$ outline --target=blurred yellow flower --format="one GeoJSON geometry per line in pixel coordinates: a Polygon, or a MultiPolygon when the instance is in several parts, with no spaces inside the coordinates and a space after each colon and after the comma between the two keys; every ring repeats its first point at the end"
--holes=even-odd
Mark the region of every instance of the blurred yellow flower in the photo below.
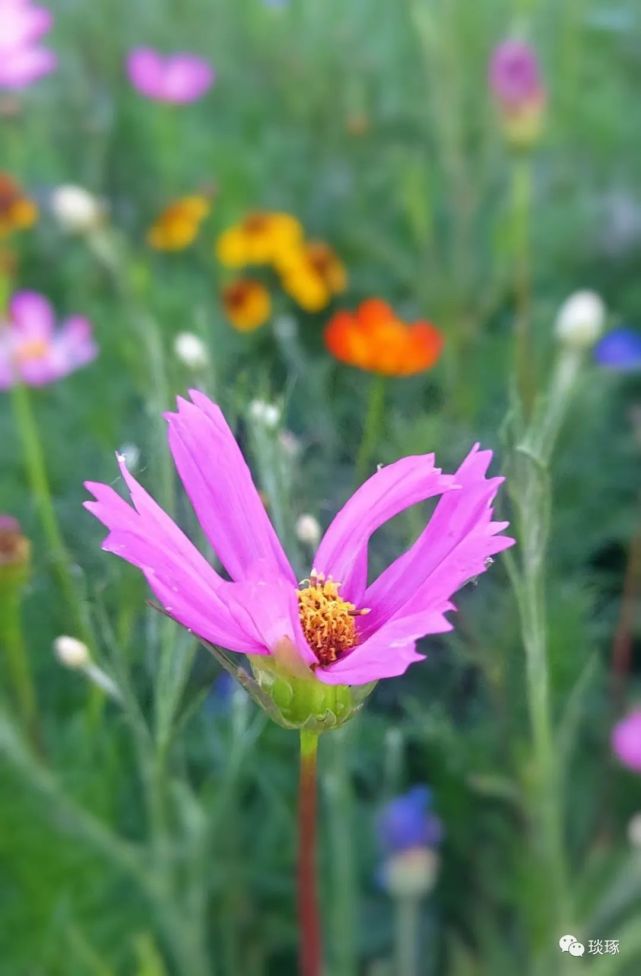
{"type": "Polygon", "coordinates": [[[271,314],[271,300],[267,288],[260,282],[254,279],[246,278],[239,278],[224,288],[222,292],[222,300],[227,316],[234,327],[240,331],[251,331],[265,324],[271,314]]]}
{"type": "Polygon", "coordinates": [[[219,261],[227,267],[238,268],[248,265],[270,264],[276,262],[286,252],[297,246],[302,240],[303,233],[300,223],[293,217],[285,213],[257,211],[249,214],[243,221],[228,228],[220,235],[216,244],[216,255],[219,261]]]}
{"type": "Polygon", "coordinates": [[[347,284],[347,274],[344,266],[332,248],[324,242],[316,241],[309,241],[283,255],[277,265],[281,278],[283,289],[300,307],[309,312],[317,312],[326,307],[334,296],[344,291],[347,284]]]}
{"type": "Polygon", "coordinates": [[[201,223],[211,210],[210,204],[205,196],[193,195],[176,200],[165,209],[152,225],[147,234],[147,243],[156,250],[171,251],[183,250],[194,242],[198,234],[201,223]]]}
{"type": "Polygon", "coordinates": [[[0,238],[5,238],[9,236],[15,231],[26,229],[32,226],[38,218],[38,209],[35,203],[25,195],[18,183],[6,173],[0,171],[0,238]]]}

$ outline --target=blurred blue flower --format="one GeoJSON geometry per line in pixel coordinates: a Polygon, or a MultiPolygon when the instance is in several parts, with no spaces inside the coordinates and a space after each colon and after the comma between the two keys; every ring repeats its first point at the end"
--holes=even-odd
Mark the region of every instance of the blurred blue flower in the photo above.
{"type": "Polygon", "coordinates": [[[627,326],[622,326],[607,333],[597,344],[594,351],[595,360],[600,366],[617,371],[630,371],[641,369],[641,332],[627,326]]]}
{"type": "Polygon", "coordinates": [[[230,709],[234,693],[239,687],[232,675],[223,670],[215,679],[210,689],[206,699],[205,706],[208,712],[212,715],[227,715],[230,709]]]}
{"type": "Polygon", "coordinates": [[[415,786],[406,793],[395,798],[385,805],[378,818],[377,829],[380,845],[387,855],[418,847],[435,847],[442,841],[443,829],[440,819],[430,809],[432,801],[431,791],[426,786],[415,786]]]}

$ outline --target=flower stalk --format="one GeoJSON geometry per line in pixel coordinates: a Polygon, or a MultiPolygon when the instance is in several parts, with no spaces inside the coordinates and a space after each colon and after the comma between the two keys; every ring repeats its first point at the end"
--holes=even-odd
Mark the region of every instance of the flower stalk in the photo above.
{"type": "Polygon", "coordinates": [[[365,476],[378,440],[380,436],[384,414],[386,383],[386,378],[382,375],[373,375],[368,394],[367,409],[361,442],[358,450],[356,462],[356,472],[359,479],[365,476]]]}
{"type": "Polygon", "coordinates": [[[300,976],[321,976],[321,941],[316,876],[316,857],[317,761],[318,733],[301,729],[300,736],[299,822],[298,885],[298,910],[300,947],[299,952],[300,976]]]}
{"type": "Polygon", "coordinates": [[[561,351],[547,396],[543,399],[514,450],[514,470],[510,488],[517,515],[518,562],[509,554],[507,562],[517,601],[525,656],[527,698],[532,741],[533,760],[531,786],[533,795],[535,843],[548,890],[546,938],[555,927],[568,928],[573,921],[567,881],[562,794],[562,772],[555,744],[550,688],[546,590],[545,586],[551,507],[550,464],[554,448],[574,390],[582,360],[581,351],[569,348],[561,351]]]}
{"type": "Polygon", "coordinates": [[[519,393],[527,416],[531,413],[535,390],[535,379],[533,373],[533,356],[531,332],[531,280],[529,246],[529,234],[532,188],[531,165],[527,155],[519,155],[513,160],[512,177],[512,219],[515,308],[515,346],[516,374],[519,393]]]}
{"type": "Polygon", "coordinates": [[[55,511],[44,458],[42,446],[28,388],[20,382],[12,387],[12,402],[17,429],[21,440],[29,481],[37,509],[43,533],[53,559],[54,570],[62,593],[79,636],[92,649],[96,647],[93,633],[84,609],[84,600],[74,581],[71,558],[64,542],[55,511]]]}

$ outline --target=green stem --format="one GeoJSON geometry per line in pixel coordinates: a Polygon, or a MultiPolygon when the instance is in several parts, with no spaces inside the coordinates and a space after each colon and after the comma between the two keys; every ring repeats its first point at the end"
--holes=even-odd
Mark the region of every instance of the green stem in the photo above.
{"type": "Polygon", "coordinates": [[[400,897],[395,900],[395,965],[394,972],[395,976],[418,976],[418,947],[420,912],[420,899],[409,897],[400,897]]]}
{"type": "Polygon", "coordinates": [[[331,910],[334,956],[332,971],[336,976],[355,976],[357,969],[356,933],[357,929],[356,909],[358,888],[356,874],[354,837],[355,831],[353,812],[354,801],[348,765],[350,726],[346,726],[333,732],[331,739],[333,750],[331,774],[326,777],[327,804],[333,868],[331,910]]]}
{"type": "Polygon", "coordinates": [[[318,733],[301,730],[300,735],[299,827],[298,886],[299,952],[300,976],[321,976],[321,942],[316,873],[316,829],[317,761],[318,733]]]}
{"type": "Polygon", "coordinates": [[[515,336],[515,353],[517,384],[526,417],[530,415],[533,406],[535,393],[535,379],[531,329],[531,283],[530,260],[530,222],[532,187],[530,162],[527,156],[520,156],[514,160],[512,170],[512,234],[514,270],[515,316],[514,328],[515,336]]]}
{"type": "Polygon", "coordinates": [[[37,744],[37,703],[28,656],[23,634],[21,619],[21,604],[20,587],[4,587],[0,595],[0,642],[23,725],[33,739],[37,744]]]}
{"type": "Polygon", "coordinates": [[[96,644],[86,608],[84,594],[80,593],[74,579],[71,558],[65,546],[56,515],[45,465],[44,456],[28,388],[21,383],[16,383],[12,390],[12,402],[16,424],[22,444],[31,489],[36,505],[43,533],[53,560],[54,571],[78,635],[92,651],[96,644]]]}
{"type": "Polygon", "coordinates": [[[372,379],[369,391],[367,409],[361,442],[358,451],[356,461],[356,469],[359,480],[363,479],[367,472],[375,448],[380,437],[384,414],[386,379],[383,375],[375,375],[372,379]]]}

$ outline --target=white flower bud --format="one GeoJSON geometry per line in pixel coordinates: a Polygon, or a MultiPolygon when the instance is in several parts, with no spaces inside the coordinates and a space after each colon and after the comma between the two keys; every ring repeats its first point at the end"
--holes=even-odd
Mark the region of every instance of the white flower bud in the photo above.
{"type": "Polygon", "coordinates": [[[321,534],[321,528],[317,519],[312,514],[301,514],[297,520],[296,525],[296,534],[299,541],[314,548],[319,542],[321,534]]]}
{"type": "Polygon", "coordinates": [[[388,859],[384,866],[383,879],[387,892],[394,897],[403,898],[421,898],[428,894],[433,888],[438,874],[439,860],[438,854],[432,849],[425,847],[414,847],[393,855],[388,859]]]}
{"type": "Polygon", "coordinates": [[[140,449],[136,444],[130,443],[125,443],[118,452],[118,455],[124,458],[128,470],[132,472],[136,470],[140,460],[140,449]]]}
{"type": "Polygon", "coordinates": [[[254,422],[263,426],[268,429],[272,430],[276,429],[280,421],[281,415],[280,409],[277,405],[268,403],[260,399],[253,399],[249,405],[249,416],[254,422]]]}
{"type": "Polygon", "coordinates": [[[641,850],[641,812],[638,812],[632,816],[627,827],[627,834],[630,845],[637,850],[641,850]]]}
{"type": "Polygon", "coordinates": [[[562,343],[575,348],[587,348],[593,345],[599,337],[604,329],[606,314],[606,309],[603,301],[597,293],[587,290],[576,292],[569,296],[559,309],[556,320],[556,336],[562,343]]]}
{"type": "Polygon", "coordinates": [[[86,233],[96,228],[103,221],[106,214],[106,205],[102,201],[80,186],[68,184],[59,186],[52,192],[50,200],[51,209],[53,214],[63,229],[71,233],[86,233]]]}
{"type": "Polygon", "coordinates": [[[173,347],[175,355],[184,365],[193,370],[201,370],[207,367],[209,363],[209,355],[207,347],[201,338],[194,333],[186,332],[181,332],[176,336],[173,347]]]}
{"type": "Polygon", "coordinates": [[[54,652],[61,664],[68,668],[81,670],[86,668],[91,662],[89,651],[86,645],[81,641],[73,637],[65,635],[62,635],[54,639],[53,646],[54,652]]]}

